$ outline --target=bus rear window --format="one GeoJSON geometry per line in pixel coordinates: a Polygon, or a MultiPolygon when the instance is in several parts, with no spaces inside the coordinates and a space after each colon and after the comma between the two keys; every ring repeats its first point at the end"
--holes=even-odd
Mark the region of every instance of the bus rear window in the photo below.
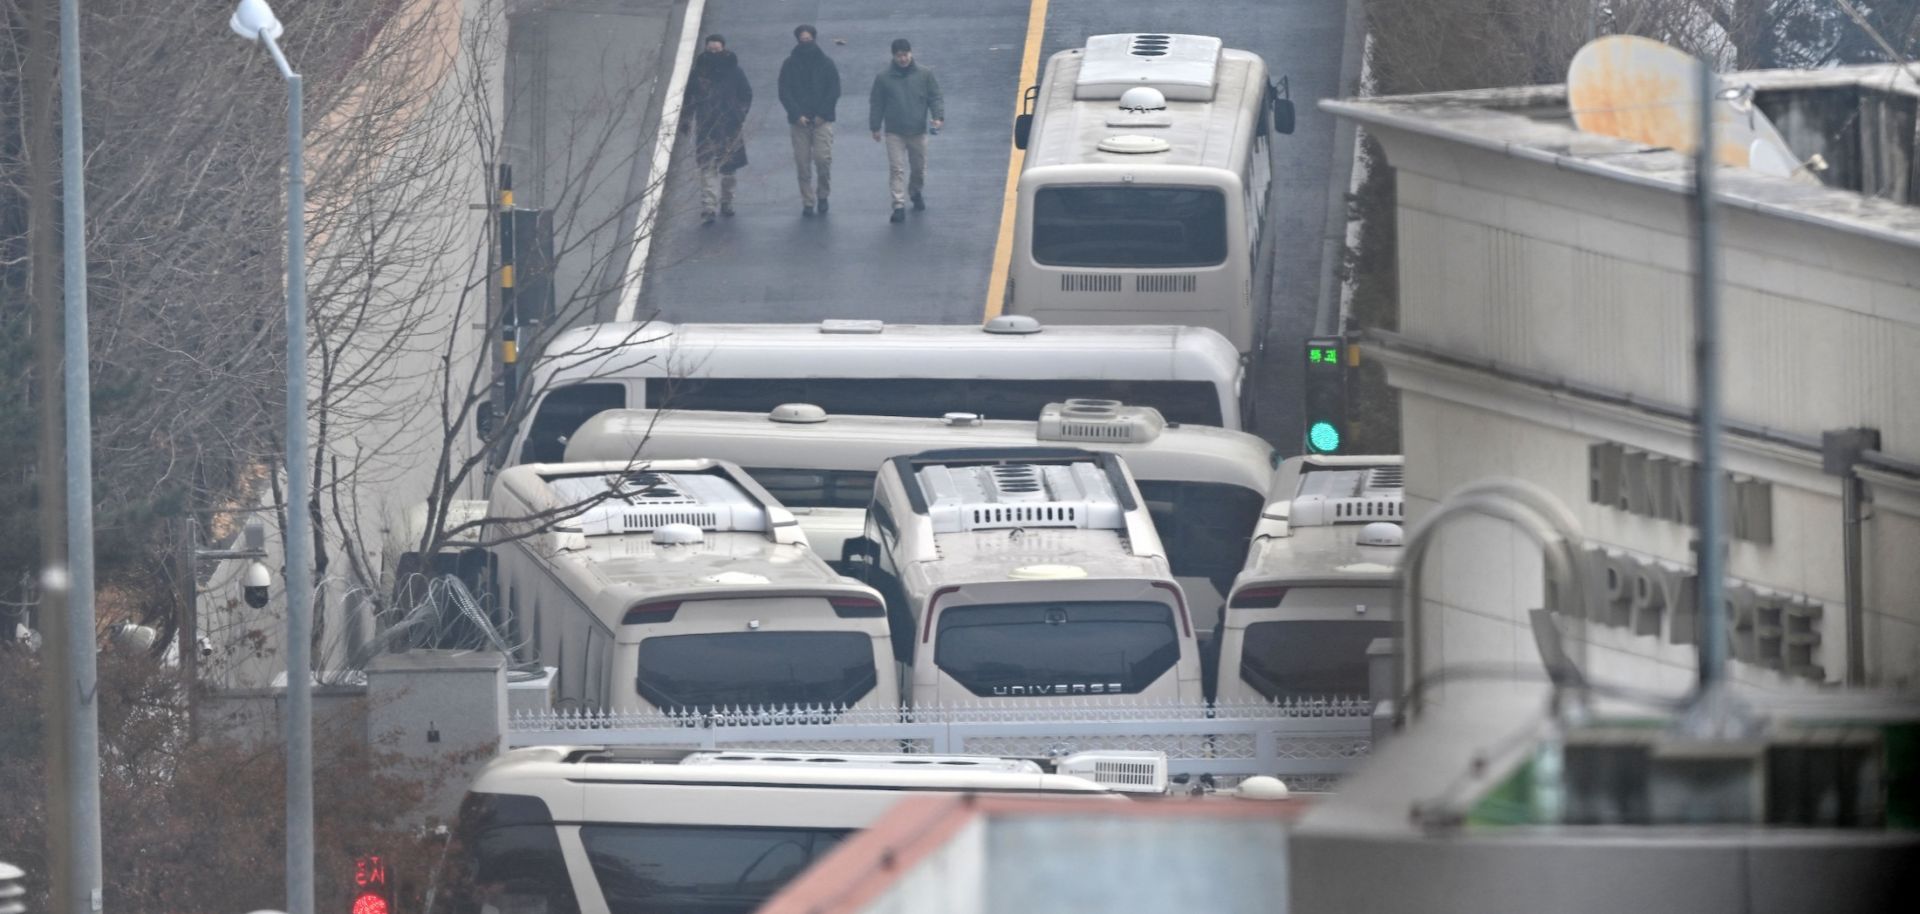
{"type": "Polygon", "coordinates": [[[1179,644],[1171,606],[1149,601],[1116,601],[1108,602],[1038,602],[962,606],[940,610],[935,665],[977,696],[995,697],[1139,693],[1174,667],[1179,658],[1179,644]]]}
{"type": "Polygon", "coordinates": [[[1227,251],[1225,195],[1214,189],[1105,186],[1042,187],[1034,195],[1031,254],[1036,262],[1050,266],[1113,268],[1177,268],[1213,266],[1225,262],[1227,251]]]}
{"type": "Polygon", "coordinates": [[[847,829],[664,825],[587,825],[580,826],[580,838],[611,914],[661,914],[667,912],[710,914],[745,914],[756,909],[851,832],[847,829]]]}
{"type": "Polygon", "coordinates": [[[1396,637],[1396,622],[1383,620],[1314,620],[1262,622],[1249,625],[1244,636],[1240,676],[1265,698],[1276,700],[1301,697],[1364,696],[1369,694],[1367,649],[1374,639],[1396,637]]]}
{"type": "Polygon", "coordinates": [[[857,702],[877,685],[873,637],[861,632],[817,631],[742,631],[649,637],[639,644],[636,684],[640,696],[661,709],[706,711],[718,707],[782,707],[790,705],[845,706],[857,702]]]}

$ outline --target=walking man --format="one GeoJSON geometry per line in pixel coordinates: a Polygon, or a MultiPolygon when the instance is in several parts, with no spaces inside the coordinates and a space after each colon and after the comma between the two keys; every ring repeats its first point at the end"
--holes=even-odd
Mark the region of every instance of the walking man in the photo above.
{"type": "Polygon", "coordinates": [[[713,223],[717,209],[720,216],[734,216],[735,171],[748,164],[741,132],[752,101],[752,89],[733,52],[726,50],[725,39],[717,33],[706,37],[705,48],[693,65],[682,106],[680,126],[683,131],[695,126],[695,158],[701,175],[702,223],[713,223]]]}
{"type": "Polygon", "coordinates": [[[836,107],[841,89],[837,67],[816,42],[817,33],[814,26],[803,24],[794,29],[796,45],[781,67],[778,82],[779,98],[787,113],[804,217],[827,214],[829,208],[830,176],[836,107]]]}
{"type": "Polygon", "coordinates": [[[906,206],[910,199],[915,211],[925,210],[923,189],[929,122],[936,133],[944,121],[944,101],[934,73],[914,62],[911,45],[906,38],[892,41],[892,64],[875,78],[870,98],[870,128],[875,141],[885,140],[888,155],[893,209],[890,221],[899,224],[906,220],[906,206]]]}

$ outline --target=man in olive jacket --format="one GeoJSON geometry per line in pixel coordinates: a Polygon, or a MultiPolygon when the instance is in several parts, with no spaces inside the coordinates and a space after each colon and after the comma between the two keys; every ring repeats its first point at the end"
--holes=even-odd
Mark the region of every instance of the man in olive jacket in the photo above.
{"type": "Polygon", "coordinates": [[[890,222],[901,223],[906,219],[906,206],[910,199],[916,211],[925,209],[923,188],[929,121],[935,133],[944,123],[944,102],[937,80],[930,69],[915,64],[909,40],[901,38],[892,42],[893,63],[875,78],[870,98],[870,128],[875,141],[885,140],[888,154],[893,209],[890,222]]]}
{"type": "Polygon", "coordinates": [[[777,92],[789,120],[793,154],[805,217],[828,213],[835,112],[841,89],[837,66],[818,45],[814,26],[802,24],[794,29],[796,45],[780,69],[777,92]],[[817,191],[814,178],[817,173],[817,191]]]}

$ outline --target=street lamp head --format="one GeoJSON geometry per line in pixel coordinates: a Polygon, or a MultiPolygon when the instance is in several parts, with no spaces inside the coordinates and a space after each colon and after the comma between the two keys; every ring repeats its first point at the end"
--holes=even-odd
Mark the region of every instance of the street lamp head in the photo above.
{"type": "Polygon", "coordinates": [[[230,28],[248,41],[277,40],[283,32],[283,27],[266,0],[241,0],[229,21],[230,28]]]}

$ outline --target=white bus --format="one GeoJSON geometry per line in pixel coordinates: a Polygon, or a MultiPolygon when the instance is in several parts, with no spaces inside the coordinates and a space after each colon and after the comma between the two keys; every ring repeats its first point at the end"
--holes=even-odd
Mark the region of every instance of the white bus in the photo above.
{"type": "Polygon", "coordinates": [[[635,466],[626,462],[522,465],[502,472],[493,490],[486,533],[496,561],[494,592],[541,663],[558,669],[558,701],[574,707],[698,714],[715,708],[896,707],[901,699],[882,598],[875,590],[836,573],[813,552],[793,517],[737,466],[712,460],[677,460],[635,466]]]}
{"type": "Polygon", "coordinates": [[[763,414],[708,411],[611,410],[589,419],[568,441],[567,462],[708,456],[739,464],[796,515],[817,553],[843,569],[845,541],[860,537],[877,469],[890,458],[929,449],[1030,447],[1063,444],[1119,454],[1126,460],[1163,541],[1171,565],[1196,612],[1211,618],[1244,562],[1248,540],[1266,501],[1275,462],[1274,450],[1262,439],[1244,432],[1166,422],[1156,410],[1108,401],[1077,400],[1046,405],[1037,420],[986,420],[964,412],[937,419],[830,414],[810,404],[787,404],[763,414]]]}
{"type": "Polygon", "coordinates": [[[454,908],[502,914],[604,914],[663,911],[750,912],[852,832],[867,827],[903,796],[931,793],[1050,795],[1118,803],[1134,792],[1165,793],[1165,757],[1155,753],[1084,753],[1061,760],[1049,771],[1033,761],[974,756],[874,755],[746,750],[679,753],[603,747],[551,746],[508,751],[481,770],[462,804],[458,834],[481,897],[454,908]],[[1108,786],[1096,772],[1118,764],[1131,772],[1158,762],[1156,783],[1108,786]]]}
{"type": "Polygon", "coordinates": [[[1014,242],[1004,300],[1005,312],[1034,316],[1053,324],[1172,323],[1217,329],[1242,352],[1252,352],[1260,339],[1271,268],[1268,203],[1272,169],[1269,134],[1292,132],[1293,105],[1269,79],[1266,64],[1254,53],[1224,48],[1220,38],[1175,34],[1120,34],[1089,37],[1086,45],[1051,56],[1038,86],[1028,90],[1029,111],[1016,120],[1015,144],[1027,152],[1018,184],[1014,242]]]}
{"type": "Polygon", "coordinates": [[[1306,456],[1290,458],[1281,467],[1276,489],[1289,497],[1270,506],[1256,531],[1245,569],[1236,579],[1213,642],[1221,649],[1214,697],[1221,702],[1369,696],[1368,649],[1375,640],[1398,637],[1393,583],[1401,552],[1404,507],[1400,456],[1306,456]]]}
{"type": "Polygon", "coordinates": [[[915,325],[833,320],[812,324],[602,324],[575,328],[554,338],[531,367],[526,381],[534,397],[529,421],[514,433],[505,464],[560,461],[568,437],[591,416],[611,408],[661,408],[764,412],[790,401],[812,403],[835,413],[932,417],[961,410],[995,418],[1034,416],[1047,403],[1078,397],[1112,399],[1156,407],[1172,422],[1240,428],[1243,369],[1234,346],[1214,331],[1174,326],[1044,327],[1029,318],[1007,318],[981,325],[915,325]]]}
{"type": "Polygon", "coordinates": [[[1146,509],[1121,457],[1063,447],[934,451],[888,460],[879,471],[864,546],[867,579],[887,598],[897,659],[912,669],[908,693],[913,703],[981,703],[1027,707],[1072,702],[1203,701],[1202,670],[1188,608],[1146,509]]]}

